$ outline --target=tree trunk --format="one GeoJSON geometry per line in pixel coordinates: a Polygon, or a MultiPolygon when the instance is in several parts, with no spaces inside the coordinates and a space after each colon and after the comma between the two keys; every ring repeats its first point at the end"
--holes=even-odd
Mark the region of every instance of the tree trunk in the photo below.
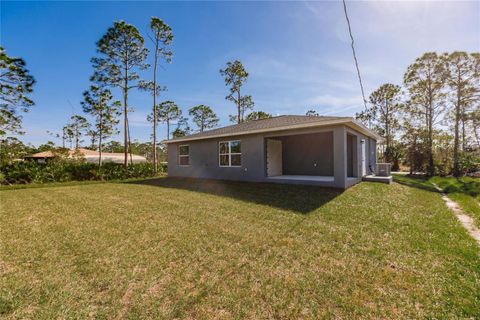
{"type": "Polygon", "coordinates": [[[427,108],[427,118],[428,124],[427,122],[428,130],[428,175],[430,176],[434,176],[435,170],[434,166],[433,151],[433,95],[431,85],[430,83],[429,86],[428,90],[429,98],[427,108]]]}
{"type": "Polygon", "coordinates": [[[128,122],[128,92],[129,86],[128,88],[129,83],[128,79],[129,75],[128,71],[129,69],[128,58],[128,54],[124,58],[124,86],[123,90],[124,92],[124,167],[127,168],[128,164],[128,127],[129,129],[128,122]]]}
{"type": "Polygon", "coordinates": [[[454,135],[454,142],[453,161],[454,159],[453,174],[456,178],[460,175],[459,164],[459,145],[460,143],[459,138],[459,134],[460,112],[460,90],[458,86],[457,88],[457,102],[455,108],[455,114],[454,135]]]}
{"type": "Polygon", "coordinates": [[[240,88],[237,92],[237,101],[238,121],[237,121],[239,125],[242,121],[241,116],[241,109],[240,92],[240,88]]]}
{"type": "Polygon", "coordinates": [[[429,176],[434,176],[435,171],[434,167],[433,150],[433,130],[432,115],[430,115],[429,124],[428,130],[429,130],[428,152],[429,160],[429,166],[428,170],[429,172],[429,176]]]}
{"type": "Polygon", "coordinates": [[[167,140],[171,139],[169,138],[170,136],[170,120],[168,117],[166,121],[167,125],[167,140]]]}
{"type": "Polygon", "coordinates": [[[389,120],[388,103],[386,98],[385,101],[385,124],[386,142],[386,146],[387,150],[389,149],[390,145],[390,140],[389,123],[390,118],[389,120]]]}
{"type": "Polygon", "coordinates": [[[99,167],[103,166],[102,165],[102,144],[103,126],[103,115],[101,111],[100,112],[100,118],[99,135],[99,167]]]}
{"type": "Polygon", "coordinates": [[[128,143],[128,147],[130,158],[130,164],[133,164],[132,153],[131,143],[131,139],[129,127],[129,121],[127,117],[127,129],[128,143]]]}
{"type": "Polygon", "coordinates": [[[156,37],[155,55],[154,62],[154,80],[153,91],[153,157],[154,169],[154,173],[157,173],[157,154],[156,141],[157,121],[156,97],[157,93],[157,80],[156,82],[157,77],[157,73],[158,53],[158,38],[156,37]]]}
{"type": "Polygon", "coordinates": [[[79,146],[79,135],[78,126],[76,126],[75,129],[75,150],[78,150],[79,146]]]}
{"type": "Polygon", "coordinates": [[[127,104],[128,94],[128,90],[125,86],[124,91],[124,165],[126,169],[128,165],[128,133],[127,114],[127,104]]]}

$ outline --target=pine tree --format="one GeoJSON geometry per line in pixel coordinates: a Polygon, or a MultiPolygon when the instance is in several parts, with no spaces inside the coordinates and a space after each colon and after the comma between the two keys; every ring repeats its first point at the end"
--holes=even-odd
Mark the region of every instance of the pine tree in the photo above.
{"type": "Polygon", "coordinates": [[[189,110],[189,114],[192,118],[193,123],[197,126],[199,131],[202,132],[206,129],[210,129],[218,125],[219,120],[217,116],[213,110],[209,106],[203,105],[200,105],[193,107],[189,110]]]}
{"type": "Polygon", "coordinates": [[[97,52],[102,55],[91,60],[95,71],[92,80],[102,85],[121,88],[123,96],[123,107],[124,123],[123,127],[124,137],[124,162],[125,168],[128,164],[128,159],[129,143],[130,139],[129,135],[128,118],[128,95],[130,90],[139,87],[139,77],[138,70],[143,70],[147,68],[146,59],[148,51],[144,46],[144,39],[136,27],[123,21],[118,21],[110,28],[107,31],[97,43],[97,52]]]}
{"type": "Polygon", "coordinates": [[[118,118],[120,114],[120,109],[121,105],[120,101],[113,101],[113,97],[110,90],[101,88],[97,86],[91,86],[89,90],[84,92],[84,100],[82,103],[83,111],[94,117],[94,127],[91,129],[95,134],[99,142],[99,165],[102,166],[102,142],[116,133],[116,126],[119,122],[118,118]]]}
{"type": "Polygon", "coordinates": [[[153,126],[153,155],[154,171],[157,172],[157,126],[158,122],[157,115],[157,104],[156,100],[160,91],[167,90],[158,86],[157,81],[157,73],[159,61],[160,59],[168,63],[171,63],[173,53],[172,52],[169,46],[170,46],[174,38],[172,30],[170,26],[166,24],[163,20],[156,17],[152,17],[150,25],[151,32],[154,34],[150,38],[155,46],[154,52],[153,81],[149,84],[147,86],[152,93],[153,97],[153,120],[152,118],[153,126]]]}
{"type": "Polygon", "coordinates": [[[232,62],[227,62],[226,68],[220,70],[220,73],[224,78],[226,86],[230,86],[230,94],[226,98],[226,99],[235,103],[237,107],[237,115],[230,115],[230,121],[240,123],[244,122],[245,112],[249,110],[253,109],[254,105],[253,99],[250,95],[246,95],[242,96],[241,91],[243,84],[247,81],[249,74],[245,69],[243,65],[238,59],[232,62]]]}
{"type": "Polygon", "coordinates": [[[33,100],[28,96],[33,92],[33,88],[35,81],[33,77],[26,68],[26,64],[23,59],[8,56],[4,48],[0,46],[0,136],[7,134],[7,132],[16,133],[21,133],[22,116],[18,114],[19,111],[24,112],[28,112],[30,107],[34,105],[33,100]]]}
{"type": "Polygon", "coordinates": [[[445,93],[444,91],[446,78],[445,65],[442,57],[433,52],[425,53],[425,54],[408,67],[404,77],[404,82],[410,95],[409,110],[412,117],[420,117],[424,120],[424,124],[427,134],[427,143],[428,175],[433,176],[435,172],[433,149],[434,133],[435,124],[440,120],[440,117],[445,109],[445,93]]]}

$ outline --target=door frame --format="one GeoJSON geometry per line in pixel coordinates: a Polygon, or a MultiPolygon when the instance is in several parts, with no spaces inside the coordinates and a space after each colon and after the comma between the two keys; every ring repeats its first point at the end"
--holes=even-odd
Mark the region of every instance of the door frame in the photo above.
{"type": "Polygon", "coordinates": [[[281,140],[273,139],[269,139],[267,138],[265,143],[266,147],[266,156],[265,160],[266,168],[266,175],[267,177],[278,176],[283,174],[283,150],[282,146],[283,144],[281,140]],[[270,144],[270,149],[272,148],[272,144],[277,144],[276,148],[280,147],[279,148],[279,150],[276,150],[279,155],[276,160],[277,161],[276,166],[276,172],[272,174],[270,174],[269,165],[269,156],[270,152],[269,147],[270,144]]]}
{"type": "Polygon", "coordinates": [[[367,175],[366,160],[366,144],[365,139],[362,139],[361,142],[361,175],[362,177],[367,175]]]}

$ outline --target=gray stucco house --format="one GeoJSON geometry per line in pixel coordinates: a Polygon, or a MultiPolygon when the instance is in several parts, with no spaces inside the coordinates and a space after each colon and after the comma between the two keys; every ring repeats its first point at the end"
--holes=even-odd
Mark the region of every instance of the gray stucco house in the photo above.
{"type": "Polygon", "coordinates": [[[311,184],[345,189],[361,181],[376,164],[376,143],[382,138],[351,117],[297,116],[286,115],[228,126],[166,141],[168,154],[168,175],[174,177],[183,177],[264,182],[311,184]]]}

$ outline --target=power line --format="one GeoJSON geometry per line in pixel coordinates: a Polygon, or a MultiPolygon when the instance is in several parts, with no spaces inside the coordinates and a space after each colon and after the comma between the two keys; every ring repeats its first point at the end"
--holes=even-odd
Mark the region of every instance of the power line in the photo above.
{"type": "Polygon", "coordinates": [[[361,75],[356,55],[354,44],[354,39],[352,33],[351,27],[347,11],[346,3],[345,0],[343,0],[343,6],[346,19],[351,40],[351,46],[352,50],[358,77],[362,95],[365,110],[367,110],[367,104],[364,91],[361,75]]]}

